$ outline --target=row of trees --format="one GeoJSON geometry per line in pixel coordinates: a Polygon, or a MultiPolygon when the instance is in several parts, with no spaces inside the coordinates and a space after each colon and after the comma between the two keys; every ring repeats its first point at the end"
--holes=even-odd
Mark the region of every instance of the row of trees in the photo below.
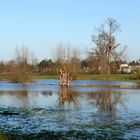
{"type": "Polygon", "coordinates": [[[106,22],[98,28],[96,29],[97,33],[97,34],[92,36],[92,41],[94,45],[94,47],[90,52],[89,51],[87,56],[88,57],[83,60],[80,59],[80,50],[76,48],[74,48],[69,45],[61,44],[58,45],[54,53],[54,60],[43,60],[39,63],[37,63],[37,61],[33,54],[29,51],[27,47],[23,46],[19,48],[17,47],[15,51],[15,58],[11,61],[6,64],[2,63],[0,63],[0,71],[7,71],[11,80],[14,81],[18,82],[22,82],[24,83],[31,80],[34,72],[46,73],[47,72],[56,72],[60,75],[61,85],[68,85],[70,80],[74,79],[79,72],[80,71],[91,72],[103,74],[107,73],[110,74],[111,72],[115,72],[116,69],[118,69],[119,65],[122,61],[121,57],[122,57],[126,47],[120,45],[117,40],[116,35],[120,30],[120,29],[119,25],[117,21],[111,18],[108,18],[106,22]]]}

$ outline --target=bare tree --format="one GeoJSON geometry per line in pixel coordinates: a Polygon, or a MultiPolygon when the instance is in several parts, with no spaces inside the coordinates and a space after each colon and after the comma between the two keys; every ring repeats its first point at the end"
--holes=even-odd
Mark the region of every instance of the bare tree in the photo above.
{"type": "Polygon", "coordinates": [[[100,67],[101,72],[104,71],[104,73],[106,68],[107,73],[110,74],[110,63],[112,59],[117,60],[121,57],[125,49],[125,47],[119,48],[120,44],[120,42],[119,44],[116,37],[116,33],[120,31],[120,27],[117,21],[118,20],[111,19],[113,18],[108,18],[105,24],[98,28],[97,30],[98,34],[96,36],[92,36],[92,40],[94,44],[95,42],[96,47],[94,51],[94,53],[98,58],[99,59],[101,68],[100,67]]]}
{"type": "Polygon", "coordinates": [[[68,86],[71,80],[75,78],[77,75],[80,68],[80,53],[78,49],[74,48],[73,49],[70,45],[66,45],[60,44],[59,45],[56,49],[55,54],[55,62],[57,70],[60,76],[60,85],[64,86],[68,86]]]}
{"type": "Polygon", "coordinates": [[[15,58],[11,66],[10,73],[11,81],[15,82],[19,82],[24,83],[31,81],[33,77],[32,78],[33,74],[33,70],[32,69],[34,64],[35,66],[35,59],[36,61],[35,57],[33,57],[32,53],[27,49],[29,48],[24,46],[24,45],[20,47],[21,48],[16,47],[15,54],[15,58]]]}

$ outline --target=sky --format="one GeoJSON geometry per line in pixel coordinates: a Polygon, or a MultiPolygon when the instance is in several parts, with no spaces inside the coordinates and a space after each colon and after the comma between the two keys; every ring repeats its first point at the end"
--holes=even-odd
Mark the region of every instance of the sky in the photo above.
{"type": "Polygon", "coordinates": [[[69,44],[80,49],[82,55],[86,54],[87,50],[89,50],[93,47],[95,47],[91,40],[91,35],[96,34],[95,27],[99,27],[103,23],[110,17],[117,20],[120,23],[121,31],[117,37],[122,46],[127,45],[126,56],[128,60],[133,60],[140,59],[140,0],[0,0],[0,60],[7,61],[13,58],[16,46],[20,47],[23,45],[27,46],[34,54],[39,60],[53,58],[53,52],[59,43],[69,44]]]}

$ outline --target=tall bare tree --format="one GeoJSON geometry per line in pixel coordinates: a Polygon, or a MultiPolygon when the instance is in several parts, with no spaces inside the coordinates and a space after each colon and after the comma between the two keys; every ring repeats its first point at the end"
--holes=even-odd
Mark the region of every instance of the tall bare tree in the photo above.
{"type": "Polygon", "coordinates": [[[68,86],[70,81],[75,78],[78,73],[78,72],[80,68],[80,53],[78,49],[74,48],[69,45],[58,44],[60,45],[56,48],[55,53],[55,62],[57,70],[60,76],[60,85],[64,86],[68,86]]]}
{"type": "Polygon", "coordinates": [[[100,62],[100,70],[105,72],[105,67],[106,69],[108,74],[110,74],[110,63],[112,59],[117,60],[115,59],[120,59],[120,58],[126,47],[119,48],[120,44],[120,42],[119,44],[116,37],[116,33],[120,31],[120,26],[116,19],[110,18],[108,18],[106,22],[101,26],[97,29],[97,35],[93,35],[92,38],[93,43],[97,46],[96,47],[94,51],[94,53],[98,58],[100,62]]]}

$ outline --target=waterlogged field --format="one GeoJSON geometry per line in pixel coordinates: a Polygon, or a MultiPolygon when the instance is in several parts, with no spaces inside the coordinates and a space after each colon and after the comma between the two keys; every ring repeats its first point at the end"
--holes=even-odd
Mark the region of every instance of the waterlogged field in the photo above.
{"type": "Polygon", "coordinates": [[[4,140],[11,139],[15,140],[34,139],[70,139],[97,139],[101,140],[110,139],[140,139],[140,92],[139,88],[140,86],[138,83],[118,82],[113,82],[91,81],[87,80],[81,81],[73,81],[70,87],[59,87],[58,85],[59,81],[55,80],[39,80],[34,83],[25,85],[8,83],[8,81],[1,81],[0,84],[0,139],[4,140]]]}

